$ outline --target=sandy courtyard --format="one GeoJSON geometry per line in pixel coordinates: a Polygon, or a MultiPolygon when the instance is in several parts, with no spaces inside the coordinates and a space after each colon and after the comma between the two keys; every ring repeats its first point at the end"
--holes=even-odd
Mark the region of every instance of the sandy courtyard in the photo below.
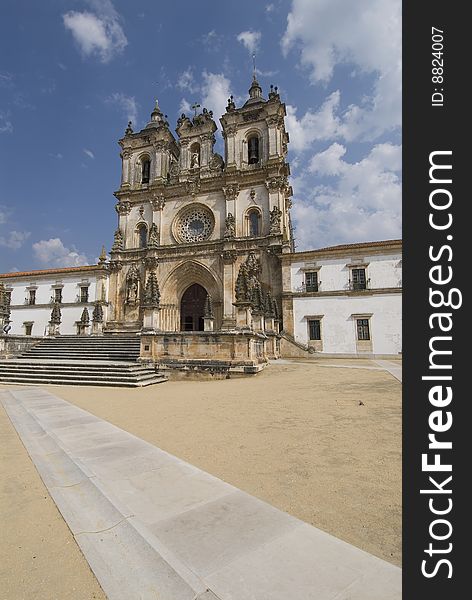
{"type": "MultiPolygon", "coordinates": [[[[401,385],[393,376],[382,370],[351,368],[327,368],[328,364],[376,367],[371,361],[326,360],[318,363],[274,363],[258,376],[215,381],[175,381],[140,389],[82,388],[50,386],[49,391],[132,433],[303,520],[363,549],[397,565],[401,564],[401,385]]],[[[22,595],[8,596],[0,593],[0,598],[62,598],[61,591],[80,584],[81,593],[67,597],[90,599],[104,597],[65,524],[61,519],[2,408],[1,423],[5,464],[0,501],[9,551],[2,563],[2,588],[13,590],[19,579],[47,578],[31,588],[25,580],[22,595]],[[59,557],[62,573],[53,584],[41,571],[53,569],[59,557]]]]}

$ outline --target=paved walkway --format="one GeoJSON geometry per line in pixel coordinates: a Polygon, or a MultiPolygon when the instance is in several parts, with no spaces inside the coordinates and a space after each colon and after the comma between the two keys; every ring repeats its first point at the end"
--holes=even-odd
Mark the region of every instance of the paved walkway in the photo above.
{"type": "Polygon", "coordinates": [[[42,478],[104,590],[110,600],[289,600],[401,600],[401,570],[396,567],[292,517],[140,439],[41,389],[33,388],[0,392],[0,398],[42,478]]]}

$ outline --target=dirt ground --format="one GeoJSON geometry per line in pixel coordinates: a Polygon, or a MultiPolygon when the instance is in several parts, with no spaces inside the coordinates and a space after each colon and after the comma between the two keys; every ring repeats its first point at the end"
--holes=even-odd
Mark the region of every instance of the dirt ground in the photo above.
{"type": "MultiPolygon", "coordinates": [[[[173,381],[145,388],[131,389],[49,386],[49,391],[63,398],[303,520],[394,564],[401,565],[401,385],[391,374],[381,370],[353,368],[329,368],[321,363],[286,362],[274,363],[257,376],[214,381],[173,381]]],[[[6,596],[3,583],[0,599],[31,598],[49,600],[53,598],[104,598],[100,589],[27,456],[7,418],[2,414],[3,450],[7,455],[6,487],[0,499],[6,504],[6,541],[23,548],[11,547],[6,577],[32,577],[36,569],[43,577],[60,579],[57,583],[67,582],[69,594],[44,595],[6,596]],[[47,569],[37,568],[42,551],[50,556],[47,569]],[[82,595],[71,595],[69,587],[80,579],[82,595]],[[59,561],[61,573],[53,575],[51,566],[59,561]]],[[[325,364],[376,367],[371,361],[339,360],[326,360],[325,364]]]]}

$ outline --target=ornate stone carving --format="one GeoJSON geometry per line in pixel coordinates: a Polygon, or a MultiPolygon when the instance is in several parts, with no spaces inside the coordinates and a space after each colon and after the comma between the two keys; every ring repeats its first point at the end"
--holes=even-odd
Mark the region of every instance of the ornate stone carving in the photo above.
{"type": "Polygon", "coordinates": [[[116,204],[115,207],[116,212],[121,216],[125,216],[129,214],[131,210],[131,203],[128,201],[123,201],[116,204]]]}
{"type": "Polygon", "coordinates": [[[210,170],[215,171],[222,171],[224,165],[224,161],[222,157],[217,153],[213,153],[209,161],[209,166],[210,170]]]}
{"type": "Polygon", "coordinates": [[[103,265],[106,262],[107,256],[106,250],[104,245],[102,245],[102,249],[99,258],[98,263],[99,265],[103,265]]]}
{"type": "Polygon", "coordinates": [[[125,136],[127,136],[133,134],[132,123],[132,121],[129,121],[127,127],[125,131],[125,136]]]}
{"type": "Polygon", "coordinates": [[[100,302],[95,302],[94,307],[92,315],[92,321],[95,323],[102,323],[104,317],[102,305],[100,302]]]}
{"type": "Polygon", "coordinates": [[[174,177],[178,177],[179,173],[179,164],[177,160],[175,160],[172,156],[170,163],[169,172],[171,177],[176,178],[174,177]]]}
{"type": "Polygon", "coordinates": [[[124,240],[122,232],[119,228],[116,230],[114,234],[114,240],[113,245],[111,251],[114,252],[122,251],[124,248],[124,240]]]}
{"type": "Polygon", "coordinates": [[[224,130],[225,134],[229,136],[234,135],[237,133],[238,129],[237,125],[227,125],[224,130]]]}
{"type": "Polygon", "coordinates": [[[197,178],[193,179],[189,179],[186,183],[186,191],[188,195],[190,195],[194,196],[199,193],[201,185],[200,180],[197,178]]]}
{"type": "Polygon", "coordinates": [[[249,302],[253,304],[255,296],[254,296],[256,288],[260,288],[259,278],[261,270],[261,265],[254,252],[252,250],[246,260],[241,266],[238,275],[235,288],[236,297],[237,301],[249,302]]]}
{"type": "Polygon", "coordinates": [[[225,263],[233,263],[236,261],[237,257],[237,252],[234,250],[226,250],[221,254],[222,258],[225,263]]]}
{"type": "Polygon", "coordinates": [[[173,227],[174,237],[180,242],[188,243],[204,241],[209,238],[214,228],[214,216],[211,210],[207,207],[201,204],[196,203],[190,205],[178,214],[174,222],[173,227]]]}
{"type": "Polygon", "coordinates": [[[228,100],[228,103],[226,107],[226,112],[231,112],[235,110],[236,109],[236,105],[235,105],[233,96],[232,94],[228,100]]]}
{"type": "Polygon", "coordinates": [[[147,271],[148,270],[155,270],[157,267],[159,263],[159,259],[157,257],[153,256],[148,256],[143,259],[143,263],[147,271]]]}
{"type": "Polygon", "coordinates": [[[0,282],[0,325],[8,324],[11,310],[10,309],[9,294],[7,293],[3,282],[0,282]]]}
{"type": "Polygon", "coordinates": [[[225,220],[225,227],[224,238],[226,239],[230,239],[235,237],[236,233],[236,224],[235,217],[230,213],[229,212],[225,220]]]}
{"type": "Polygon", "coordinates": [[[212,298],[211,296],[208,292],[205,300],[204,311],[204,318],[214,318],[213,305],[212,298]]]}
{"type": "Polygon", "coordinates": [[[87,307],[84,307],[84,308],[81,315],[80,321],[82,325],[88,325],[90,321],[89,311],[88,311],[87,307]]]}
{"type": "Polygon", "coordinates": [[[235,199],[239,193],[239,184],[237,183],[233,183],[223,187],[223,191],[225,198],[227,201],[235,199]]]}
{"type": "Polygon", "coordinates": [[[126,280],[126,303],[132,305],[137,303],[139,298],[139,294],[140,276],[137,267],[133,264],[130,268],[127,275],[126,280]]]}
{"type": "Polygon", "coordinates": [[[275,205],[270,213],[270,234],[276,234],[280,233],[281,227],[281,223],[282,211],[275,205]]]}
{"type": "Polygon", "coordinates": [[[61,311],[60,306],[58,302],[55,302],[52,309],[49,323],[53,325],[59,325],[61,322],[61,311]]]}
{"type": "Polygon", "coordinates": [[[150,200],[152,207],[153,211],[162,211],[166,203],[166,200],[163,193],[157,194],[155,192],[150,200]]]}
{"type": "Polygon", "coordinates": [[[254,188],[253,187],[250,191],[250,197],[252,201],[254,201],[256,196],[256,192],[254,188]]]}
{"type": "Polygon", "coordinates": [[[148,242],[148,248],[151,248],[150,249],[159,247],[159,232],[156,224],[154,223],[153,222],[150,228],[148,242]]]}
{"type": "Polygon", "coordinates": [[[267,188],[270,192],[281,191],[286,189],[288,185],[288,181],[286,176],[276,176],[278,177],[273,177],[265,182],[267,188]]]}
{"type": "Polygon", "coordinates": [[[156,274],[155,271],[151,271],[148,276],[145,288],[143,304],[143,307],[148,308],[159,308],[160,300],[160,292],[156,274]]]}
{"type": "Polygon", "coordinates": [[[117,272],[121,270],[123,266],[122,262],[120,261],[115,260],[111,260],[109,264],[109,268],[111,272],[117,272]]]}

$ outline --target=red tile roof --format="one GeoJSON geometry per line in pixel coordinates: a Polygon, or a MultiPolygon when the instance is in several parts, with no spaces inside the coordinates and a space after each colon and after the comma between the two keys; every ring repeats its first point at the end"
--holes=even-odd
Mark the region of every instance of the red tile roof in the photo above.
{"type": "Polygon", "coordinates": [[[103,268],[98,265],[90,265],[88,266],[69,267],[61,268],[40,270],[20,272],[0,273],[0,278],[6,279],[7,278],[11,278],[25,276],[52,275],[59,274],[64,274],[80,272],[85,272],[97,270],[103,268]]]}

